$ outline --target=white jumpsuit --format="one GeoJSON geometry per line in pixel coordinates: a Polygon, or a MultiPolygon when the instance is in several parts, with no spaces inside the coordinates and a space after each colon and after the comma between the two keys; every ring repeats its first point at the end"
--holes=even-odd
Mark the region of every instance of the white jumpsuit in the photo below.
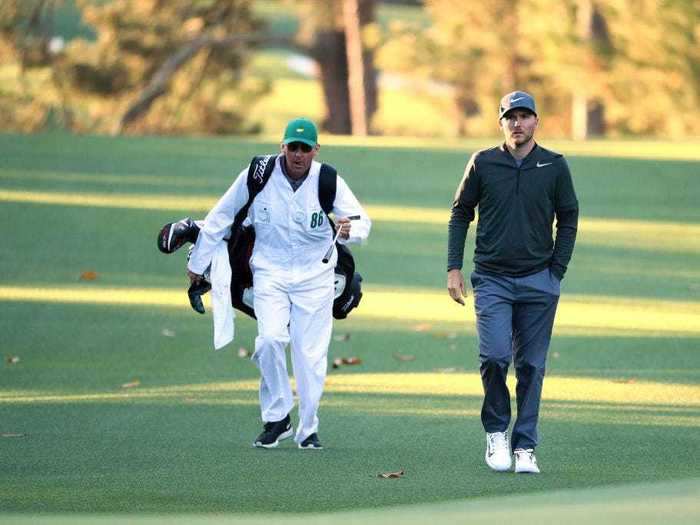
{"type": "MultiPolygon", "coordinates": [[[[318,430],[318,409],[327,370],[327,355],[332,329],[332,310],[334,295],[334,269],[337,259],[336,250],[328,263],[321,262],[332,241],[333,234],[320,204],[318,194],[318,180],[321,164],[313,161],[307,178],[295,192],[282,171],[278,155],[271,177],[251,205],[248,215],[255,227],[256,241],[250,263],[254,280],[254,305],[258,329],[253,358],[261,373],[260,398],[262,420],[266,422],[282,420],[293,408],[293,396],[286,365],[285,347],[291,342],[291,353],[299,404],[299,420],[295,440],[298,444],[318,430]]],[[[248,202],[247,167],[206,217],[188,265],[190,271],[201,275],[211,261],[215,246],[228,233],[236,213],[248,202]]],[[[372,222],[343,179],[338,175],[333,212],[336,217],[359,216],[359,220],[352,220],[350,238],[343,242],[359,242],[368,236],[372,222]]]]}

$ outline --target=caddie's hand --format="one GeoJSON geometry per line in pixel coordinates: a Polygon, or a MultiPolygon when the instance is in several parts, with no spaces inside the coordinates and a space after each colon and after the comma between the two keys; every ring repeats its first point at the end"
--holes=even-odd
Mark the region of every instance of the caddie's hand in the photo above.
{"type": "Polygon", "coordinates": [[[348,239],[350,234],[351,226],[351,220],[345,217],[337,218],[336,227],[336,232],[340,231],[339,236],[344,239],[348,239]]]}
{"type": "Polygon", "coordinates": [[[458,269],[453,269],[447,272],[447,286],[450,297],[455,301],[463,306],[466,305],[462,297],[467,297],[467,293],[465,289],[463,273],[458,269]]]}
{"type": "Polygon", "coordinates": [[[192,272],[188,269],[187,274],[191,284],[193,284],[203,279],[203,276],[192,272]]]}

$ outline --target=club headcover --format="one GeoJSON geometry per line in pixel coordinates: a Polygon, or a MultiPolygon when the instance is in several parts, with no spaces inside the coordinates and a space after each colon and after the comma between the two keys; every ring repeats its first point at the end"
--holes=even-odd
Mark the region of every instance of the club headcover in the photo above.
{"type": "Polygon", "coordinates": [[[169,254],[175,252],[187,242],[195,243],[199,233],[199,228],[191,218],[187,217],[177,222],[169,223],[163,226],[158,235],[157,242],[158,249],[163,253],[169,254]]]}

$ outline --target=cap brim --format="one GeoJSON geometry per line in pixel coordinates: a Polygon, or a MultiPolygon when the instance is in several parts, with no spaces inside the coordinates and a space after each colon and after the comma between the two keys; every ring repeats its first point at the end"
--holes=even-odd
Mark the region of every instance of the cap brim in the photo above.
{"type": "Polygon", "coordinates": [[[526,110],[537,116],[537,114],[532,108],[525,106],[512,106],[514,107],[510,107],[500,115],[499,119],[504,117],[510,112],[517,109],[526,110]]]}
{"type": "Polygon", "coordinates": [[[308,145],[312,147],[316,147],[317,143],[308,139],[303,138],[289,137],[291,138],[286,138],[283,140],[283,144],[289,144],[295,142],[300,142],[308,145]]]}

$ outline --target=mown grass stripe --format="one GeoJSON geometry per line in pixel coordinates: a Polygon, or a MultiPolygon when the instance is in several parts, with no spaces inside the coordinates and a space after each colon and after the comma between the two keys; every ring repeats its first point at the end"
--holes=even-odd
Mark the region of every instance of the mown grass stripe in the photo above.
{"type": "MultiPolygon", "coordinates": [[[[554,376],[549,376],[544,385],[543,398],[548,401],[586,403],[585,408],[609,408],[616,405],[632,405],[640,412],[654,412],[662,408],[700,409],[700,386],[694,385],[647,381],[623,382],[611,379],[587,377],[554,376]]],[[[325,393],[389,395],[438,396],[469,396],[479,400],[483,393],[481,380],[478,373],[447,373],[426,372],[422,373],[371,373],[331,374],[327,377],[325,393]]],[[[221,395],[227,396],[242,392],[258,392],[259,380],[240,380],[236,381],[156,387],[139,386],[114,392],[71,393],[44,391],[0,391],[0,403],[122,401],[137,399],[149,399],[153,400],[221,395]]],[[[515,379],[511,373],[508,379],[510,387],[515,388],[515,379]]]]}
{"type": "MultiPolygon", "coordinates": [[[[684,253],[700,253],[700,224],[665,221],[643,221],[639,220],[583,217],[579,222],[578,243],[657,251],[661,250],[684,253]]],[[[177,195],[116,194],[47,192],[0,189],[0,201],[70,206],[103,207],[148,210],[168,210],[185,212],[191,214],[199,212],[203,214],[215,204],[217,198],[202,196],[185,197],[177,195]]],[[[392,223],[422,225],[438,225],[446,228],[450,213],[448,209],[444,209],[383,205],[366,206],[367,212],[375,223],[392,223]]]]}
{"type": "MultiPolygon", "coordinates": [[[[558,310],[555,331],[563,335],[570,331],[578,335],[626,334],[632,336],[671,335],[700,336],[700,303],[639,298],[568,294],[563,296],[558,310]]],[[[366,287],[361,307],[353,313],[353,318],[393,321],[411,321],[423,323],[459,323],[473,327],[474,314],[472,301],[468,300],[463,308],[449,299],[446,292],[439,292],[429,289],[398,289],[366,287]]],[[[0,286],[0,301],[61,303],[70,304],[101,304],[105,305],[189,308],[189,304],[184,290],[157,288],[114,288],[86,286],[56,287],[22,287],[0,286]]]]}

